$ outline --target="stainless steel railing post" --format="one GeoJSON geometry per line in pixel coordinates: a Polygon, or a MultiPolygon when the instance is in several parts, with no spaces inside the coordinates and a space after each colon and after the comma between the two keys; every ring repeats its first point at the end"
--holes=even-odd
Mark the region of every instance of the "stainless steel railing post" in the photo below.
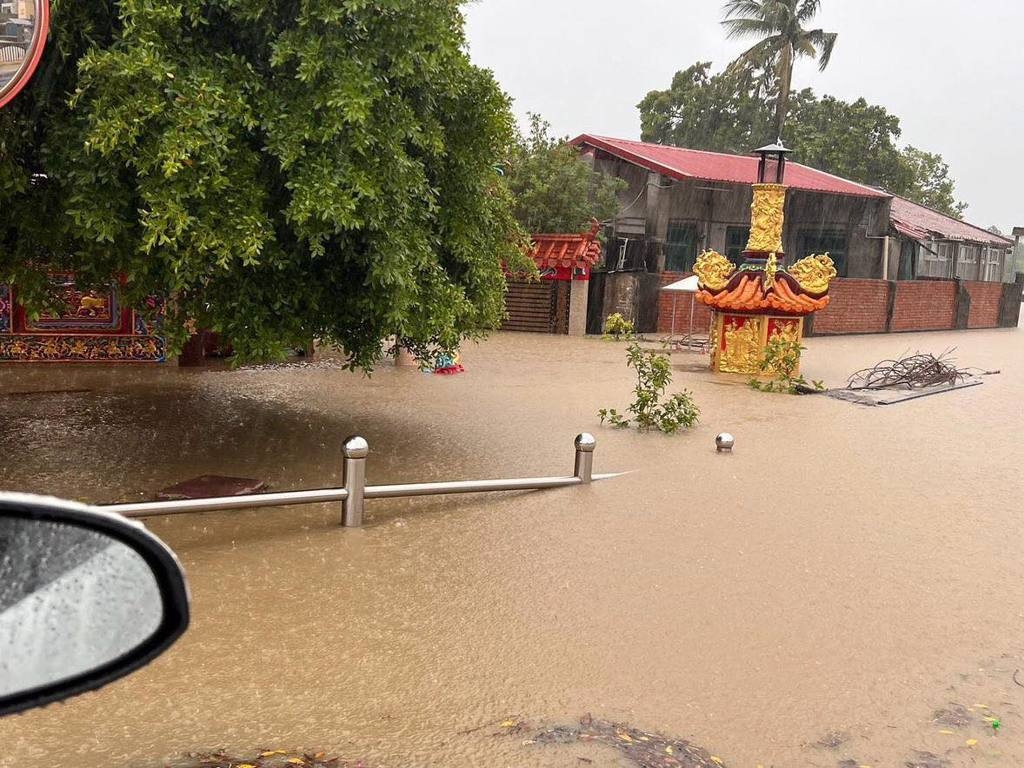
{"type": "Polygon", "coordinates": [[[575,439],[575,457],[574,476],[578,478],[582,484],[590,484],[593,478],[593,455],[596,445],[596,439],[590,433],[581,433],[575,439]]]}
{"type": "Polygon", "coordinates": [[[364,505],[366,478],[366,460],[369,450],[368,442],[360,436],[352,436],[344,441],[342,449],[344,459],[343,470],[343,485],[348,494],[343,502],[342,525],[346,527],[360,527],[362,523],[364,505]]]}

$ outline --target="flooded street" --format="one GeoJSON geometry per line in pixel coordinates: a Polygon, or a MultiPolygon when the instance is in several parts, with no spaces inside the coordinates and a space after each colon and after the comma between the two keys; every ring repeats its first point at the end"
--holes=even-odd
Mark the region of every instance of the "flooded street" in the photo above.
{"type": "Polygon", "coordinates": [[[1024,690],[1012,678],[1024,661],[1024,534],[1021,432],[1024,427],[1024,333],[993,331],[810,339],[803,373],[839,387],[853,371],[907,351],[940,352],[955,345],[959,365],[1002,370],[979,387],[872,409],[828,398],[768,395],[696,368],[702,357],[677,353],[675,388],[691,388],[703,414],[697,429],[672,437],[601,428],[597,409],[627,406],[634,380],[624,364],[624,346],[593,339],[504,334],[462,351],[467,374],[444,378],[386,364],[370,378],[325,366],[229,371],[165,367],[7,366],[0,370],[1,488],[103,502],[150,499],[162,487],[205,473],[260,478],[278,491],[339,483],[341,440],[357,431],[370,441],[369,483],[570,474],[573,436],[586,429],[598,437],[595,472],[631,471],[589,487],[515,494],[368,502],[365,529],[339,528],[340,504],[156,518],[147,522],[182,558],[194,598],[193,625],[179,643],[152,665],[102,691],[0,722],[0,766],[156,767],[178,754],[217,748],[322,750],[377,766],[533,766],[630,765],[615,751],[595,745],[527,745],[484,724],[520,717],[539,727],[574,723],[585,714],[692,741],[731,766],[1004,766],[1024,764],[1024,690]],[[723,429],[736,434],[735,454],[716,455],[712,438],[723,429]]]}

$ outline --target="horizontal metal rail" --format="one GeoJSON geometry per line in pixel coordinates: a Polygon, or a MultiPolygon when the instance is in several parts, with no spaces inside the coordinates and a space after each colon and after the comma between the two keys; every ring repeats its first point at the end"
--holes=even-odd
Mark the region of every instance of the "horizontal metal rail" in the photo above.
{"type": "Polygon", "coordinates": [[[573,476],[420,483],[371,486],[365,486],[365,466],[370,447],[362,437],[351,437],[343,445],[344,466],[344,487],[207,498],[103,505],[103,509],[131,517],[140,517],[330,502],[343,502],[342,524],[351,527],[361,526],[365,499],[396,498],[435,495],[531,490],[584,485],[594,481],[617,477],[618,473],[593,475],[593,453],[597,443],[591,435],[584,433],[575,439],[575,466],[573,476]]]}
{"type": "MultiPolygon", "coordinates": [[[[584,482],[574,475],[565,477],[548,477],[499,480],[460,481],[395,485],[367,486],[365,490],[365,498],[392,498],[433,495],[544,489],[579,485],[584,482]]],[[[593,481],[617,477],[617,473],[592,475],[593,481]]]]}
{"type": "Polygon", "coordinates": [[[285,506],[312,503],[345,501],[349,492],[343,488],[324,489],[241,495],[235,496],[103,505],[104,510],[115,512],[127,517],[140,517],[275,506],[285,506]]]}

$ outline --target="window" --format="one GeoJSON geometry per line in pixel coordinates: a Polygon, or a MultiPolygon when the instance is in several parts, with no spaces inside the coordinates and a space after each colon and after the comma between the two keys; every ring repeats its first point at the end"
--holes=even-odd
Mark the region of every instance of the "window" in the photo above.
{"type": "Polygon", "coordinates": [[[833,260],[839,277],[847,277],[846,255],[847,251],[847,237],[844,232],[814,231],[804,231],[800,233],[797,260],[811,255],[828,254],[833,260]]]}
{"type": "Polygon", "coordinates": [[[958,250],[956,266],[956,276],[962,279],[979,279],[978,266],[978,248],[974,246],[962,245],[958,245],[958,250]]]}
{"type": "Polygon", "coordinates": [[[726,250],[725,254],[729,260],[735,264],[739,264],[742,260],[742,253],[746,248],[749,241],[750,227],[730,226],[726,228],[726,250]]]}
{"type": "Polygon", "coordinates": [[[915,269],[917,258],[918,247],[916,243],[909,241],[904,241],[901,246],[897,279],[900,280],[913,280],[915,277],[915,269]]]}
{"type": "Polygon", "coordinates": [[[694,224],[674,220],[669,222],[665,252],[665,271],[681,272],[692,271],[697,255],[697,244],[696,229],[694,224]]]}

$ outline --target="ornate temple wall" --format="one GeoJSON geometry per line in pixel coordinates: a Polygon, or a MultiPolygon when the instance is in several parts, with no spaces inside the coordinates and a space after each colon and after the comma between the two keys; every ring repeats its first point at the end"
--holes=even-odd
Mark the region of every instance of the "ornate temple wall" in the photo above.
{"type": "Polygon", "coordinates": [[[16,287],[0,284],[0,362],[162,362],[165,358],[165,345],[159,326],[162,308],[154,299],[142,312],[122,304],[120,282],[113,281],[101,290],[84,290],[77,287],[72,274],[60,273],[52,276],[55,294],[61,309],[32,318],[18,302],[16,287]]]}

